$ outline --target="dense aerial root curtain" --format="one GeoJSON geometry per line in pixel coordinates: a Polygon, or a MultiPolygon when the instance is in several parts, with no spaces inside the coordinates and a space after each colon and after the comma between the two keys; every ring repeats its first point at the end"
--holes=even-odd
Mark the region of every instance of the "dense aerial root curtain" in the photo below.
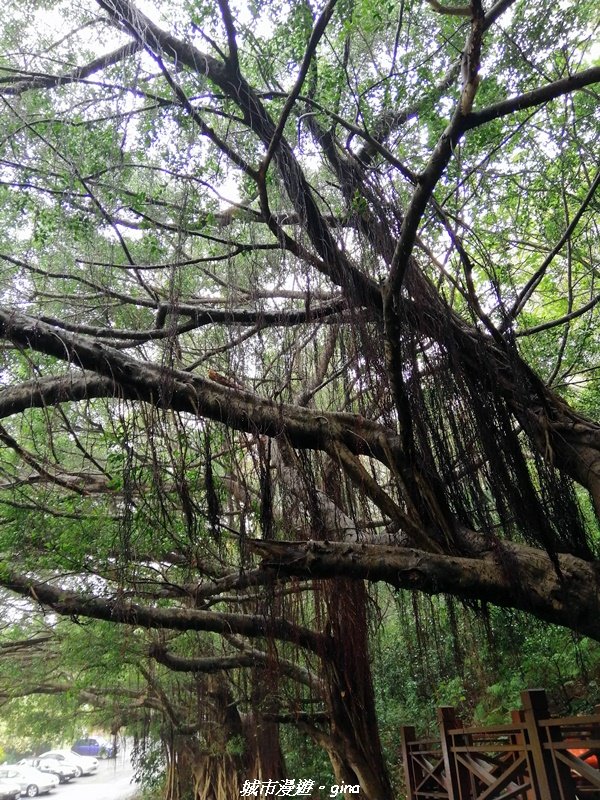
{"type": "MultiPolygon", "coordinates": [[[[405,383],[405,396],[413,434],[412,459],[422,467],[427,484],[436,501],[427,503],[430,509],[440,509],[440,529],[452,530],[453,520],[470,529],[488,531],[491,536],[522,537],[527,543],[540,545],[552,556],[560,552],[568,552],[586,559],[594,559],[596,531],[584,522],[571,480],[556,469],[549,442],[546,453],[540,452],[539,430],[520,409],[535,407],[544,415],[551,415],[544,387],[521,360],[512,343],[498,345],[504,368],[515,380],[511,398],[503,397],[497,390],[504,377],[500,369],[491,371],[483,349],[471,360],[464,357],[449,325],[438,333],[435,347],[428,347],[426,342],[405,324],[403,338],[409,375],[405,383]]],[[[416,292],[412,298],[417,315],[427,314],[428,296],[420,297],[416,292]]],[[[449,548],[459,546],[450,538],[449,548]]]]}

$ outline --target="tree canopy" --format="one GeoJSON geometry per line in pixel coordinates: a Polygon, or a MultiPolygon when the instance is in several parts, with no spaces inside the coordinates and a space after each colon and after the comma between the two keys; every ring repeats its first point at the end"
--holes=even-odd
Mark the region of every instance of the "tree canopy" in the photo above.
{"type": "MultiPolygon", "coordinates": [[[[227,738],[247,736],[243,717],[231,718],[232,676],[265,725],[243,767],[275,778],[283,768],[272,739],[280,723],[288,721],[326,750],[339,780],[360,783],[366,797],[391,797],[375,725],[368,645],[368,599],[374,583],[517,609],[599,640],[600,405],[598,315],[598,19],[593,2],[498,0],[494,4],[351,0],[233,3],[45,0],[2,8],[0,191],[2,386],[0,393],[0,587],[66,620],[96,619],[130,643],[170,722],[198,729],[199,722],[179,719],[153,669],[194,676],[192,691],[210,701],[227,738]]],[[[216,766],[213,742],[202,767],[215,787],[238,755],[225,748],[216,766]]],[[[36,622],[36,637],[48,634],[45,620],[36,622]]],[[[8,621],[16,622],[24,605],[17,603],[8,621]]]]}

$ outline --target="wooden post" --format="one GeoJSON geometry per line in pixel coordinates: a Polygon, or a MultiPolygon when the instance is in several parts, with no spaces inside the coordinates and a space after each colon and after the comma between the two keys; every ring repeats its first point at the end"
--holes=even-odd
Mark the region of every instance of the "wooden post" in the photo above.
{"type": "Polygon", "coordinates": [[[414,771],[409,746],[410,743],[416,741],[416,734],[414,726],[401,726],[401,749],[404,768],[406,795],[407,800],[415,800],[415,793],[416,789],[414,771]]]}
{"type": "Polygon", "coordinates": [[[549,713],[546,692],[540,689],[521,692],[521,699],[528,740],[531,747],[531,761],[533,768],[531,778],[537,800],[576,800],[573,784],[568,767],[555,760],[551,752],[543,747],[544,742],[560,740],[560,731],[556,728],[543,729],[540,725],[540,720],[549,718],[549,713]],[[550,730],[550,737],[546,734],[550,730]]]}
{"type": "MultiPolygon", "coordinates": [[[[448,731],[454,729],[461,728],[462,724],[453,707],[440,707],[437,711],[437,715],[440,733],[441,746],[449,800],[470,800],[471,796],[470,780],[457,762],[453,748],[453,740],[448,731]]],[[[460,736],[460,743],[464,744],[464,738],[460,736]]]]}
{"type": "MultiPolygon", "coordinates": [[[[528,774],[533,787],[532,768],[532,758],[525,745],[525,738],[522,732],[512,735],[513,743],[523,747],[523,752],[526,758],[528,769],[528,774]]],[[[524,721],[524,712],[521,710],[513,710],[511,713],[511,721],[516,725],[521,725],[524,721]]],[[[527,791],[526,800],[536,800],[535,790],[532,788],[527,791]]]]}

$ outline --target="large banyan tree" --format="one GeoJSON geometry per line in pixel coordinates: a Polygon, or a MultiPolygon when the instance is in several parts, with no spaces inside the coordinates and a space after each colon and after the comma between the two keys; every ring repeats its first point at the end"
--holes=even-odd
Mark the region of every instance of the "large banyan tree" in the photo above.
{"type": "Polygon", "coordinates": [[[103,620],[147,632],[149,664],[194,677],[203,719],[181,721],[160,690],[172,724],[194,732],[190,765],[199,797],[236,797],[241,776],[277,778],[285,769],[277,743],[278,725],[291,724],[327,751],[338,783],[358,784],[370,800],[392,797],[377,733],[368,651],[368,593],[372,582],[516,608],[600,640],[597,516],[600,512],[600,447],[597,320],[598,288],[598,22],[592,2],[498,0],[494,4],[351,0],[238,3],[47,0],[4,7],[0,86],[1,305],[1,586],[65,617],[103,620]],[[230,738],[244,742],[238,754],[226,748],[230,738]]]}

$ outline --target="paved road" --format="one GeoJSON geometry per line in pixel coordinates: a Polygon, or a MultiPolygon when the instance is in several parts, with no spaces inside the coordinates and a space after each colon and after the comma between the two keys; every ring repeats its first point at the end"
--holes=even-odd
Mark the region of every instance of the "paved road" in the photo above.
{"type": "Polygon", "coordinates": [[[50,800],[128,800],[135,797],[139,787],[131,783],[133,771],[128,760],[119,757],[115,760],[100,760],[98,770],[95,774],[81,777],[66,784],[62,784],[48,796],[50,800]]]}

